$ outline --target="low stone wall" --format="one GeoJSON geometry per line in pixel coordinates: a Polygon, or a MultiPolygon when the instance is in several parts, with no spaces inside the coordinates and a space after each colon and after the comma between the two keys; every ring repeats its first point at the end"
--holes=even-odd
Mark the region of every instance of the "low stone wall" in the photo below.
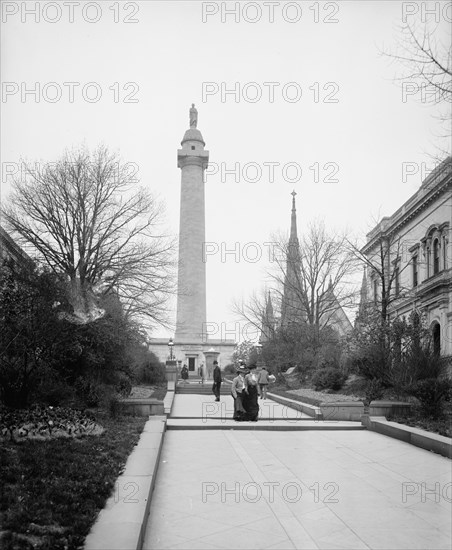
{"type": "Polygon", "coordinates": [[[164,414],[168,417],[169,417],[171,413],[175,395],[175,385],[176,385],[174,381],[168,381],[167,384],[167,392],[163,401],[164,409],[164,414]]]}
{"type": "Polygon", "coordinates": [[[392,416],[395,414],[405,415],[410,413],[412,407],[411,403],[379,400],[375,400],[370,403],[369,408],[369,416],[386,416],[384,417],[392,416]]]}
{"type": "Polygon", "coordinates": [[[322,415],[324,421],[361,421],[361,417],[364,413],[364,404],[360,401],[346,401],[344,402],[321,403],[320,408],[322,415]]]}
{"type": "Polygon", "coordinates": [[[138,416],[147,416],[164,415],[164,402],[159,400],[150,398],[144,399],[137,399],[132,398],[128,399],[122,399],[119,403],[123,413],[138,416]]]}
{"type": "Polygon", "coordinates": [[[360,401],[350,401],[325,403],[321,403],[320,407],[284,397],[271,393],[266,394],[273,400],[279,403],[300,411],[317,420],[330,421],[361,421],[361,417],[364,413],[364,404],[360,401]]]}
{"type": "Polygon", "coordinates": [[[365,415],[362,419],[362,424],[366,426],[369,430],[375,431],[384,435],[401,440],[429,451],[432,451],[448,458],[452,458],[452,439],[420,429],[389,421],[383,416],[371,416],[365,415]]]}
{"type": "Polygon", "coordinates": [[[285,405],[308,415],[309,416],[318,420],[321,420],[322,418],[321,412],[319,407],[288,398],[272,393],[268,392],[267,395],[269,397],[274,401],[280,404],[285,405]]]}
{"type": "Polygon", "coordinates": [[[116,481],[114,491],[108,500],[87,537],[84,546],[84,550],[136,550],[142,548],[143,540],[149,512],[152,493],[155,483],[164,434],[166,427],[166,416],[155,416],[146,423],[138,443],[127,460],[124,472],[116,481]]]}

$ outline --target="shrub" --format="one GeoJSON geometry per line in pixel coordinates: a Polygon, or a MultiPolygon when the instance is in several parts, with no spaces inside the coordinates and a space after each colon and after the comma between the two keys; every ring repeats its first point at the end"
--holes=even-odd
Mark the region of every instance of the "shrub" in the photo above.
{"type": "Polygon", "coordinates": [[[152,385],[167,381],[166,380],[166,372],[165,365],[159,362],[157,363],[153,363],[146,365],[142,365],[138,370],[136,377],[138,383],[148,385],[152,385]]]}
{"type": "Polygon", "coordinates": [[[448,379],[427,378],[418,381],[406,388],[406,392],[417,398],[420,402],[422,412],[427,416],[435,418],[439,417],[443,411],[444,401],[446,400],[450,400],[452,396],[452,381],[448,379]]]}
{"type": "Polygon", "coordinates": [[[384,387],[380,379],[372,379],[367,382],[364,389],[365,393],[365,396],[367,404],[375,400],[382,399],[384,392],[384,387]]]}
{"type": "Polygon", "coordinates": [[[114,419],[118,418],[121,412],[121,407],[120,402],[117,396],[116,395],[112,395],[109,400],[108,407],[110,417],[114,419]]]}
{"type": "Polygon", "coordinates": [[[129,378],[128,378],[124,376],[120,378],[115,387],[116,392],[122,396],[123,397],[128,397],[130,394],[132,390],[132,384],[129,378]]]}
{"type": "Polygon", "coordinates": [[[88,407],[98,407],[101,401],[102,395],[102,387],[97,383],[89,379],[79,377],[75,384],[75,388],[78,396],[81,398],[88,407]]]}
{"type": "Polygon", "coordinates": [[[343,373],[336,368],[332,367],[320,369],[314,373],[312,380],[316,391],[326,389],[339,390],[342,386],[346,378],[343,373]]]}
{"type": "Polygon", "coordinates": [[[223,370],[223,374],[226,375],[235,375],[236,371],[236,367],[234,363],[229,363],[231,364],[226,365],[224,369],[223,370]]]}

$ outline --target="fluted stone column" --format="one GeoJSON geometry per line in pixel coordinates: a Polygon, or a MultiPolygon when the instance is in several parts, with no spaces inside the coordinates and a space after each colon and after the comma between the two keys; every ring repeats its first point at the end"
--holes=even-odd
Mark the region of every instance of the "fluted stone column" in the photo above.
{"type": "Polygon", "coordinates": [[[179,243],[178,285],[177,313],[175,343],[201,343],[206,321],[206,266],[203,256],[203,249],[205,241],[205,214],[204,171],[208,166],[209,152],[204,150],[205,144],[200,131],[196,128],[197,122],[197,112],[193,105],[190,111],[190,129],[186,131],[181,144],[183,148],[178,150],[178,166],[181,170],[181,193],[179,243]]]}

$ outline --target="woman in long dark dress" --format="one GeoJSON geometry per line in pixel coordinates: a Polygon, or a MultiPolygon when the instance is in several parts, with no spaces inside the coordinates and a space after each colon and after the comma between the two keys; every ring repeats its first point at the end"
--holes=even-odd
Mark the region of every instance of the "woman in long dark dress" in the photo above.
{"type": "Polygon", "coordinates": [[[259,412],[258,397],[258,378],[256,374],[256,366],[257,365],[253,364],[248,367],[250,372],[246,375],[244,380],[245,384],[243,405],[246,411],[246,416],[247,420],[253,421],[257,421],[259,412]]]}
{"type": "Polygon", "coordinates": [[[243,399],[245,396],[245,385],[244,376],[248,371],[241,365],[237,371],[237,376],[233,379],[231,389],[231,393],[234,400],[234,413],[233,418],[235,421],[239,421],[246,420],[246,412],[243,405],[243,399]]]}

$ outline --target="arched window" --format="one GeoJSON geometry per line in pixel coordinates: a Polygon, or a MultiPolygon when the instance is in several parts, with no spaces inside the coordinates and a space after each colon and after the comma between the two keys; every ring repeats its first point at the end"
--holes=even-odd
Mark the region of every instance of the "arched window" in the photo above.
{"type": "Polygon", "coordinates": [[[439,323],[435,323],[432,328],[433,348],[434,354],[436,355],[440,355],[441,347],[441,342],[440,344],[441,336],[441,332],[440,325],[439,323]]]}
{"type": "Polygon", "coordinates": [[[413,283],[413,287],[416,287],[418,284],[418,256],[416,255],[412,257],[412,269],[413,283]]]}
{"type": "Polygon", "coordinates": [[[440,252],[439,239],[436,238],[433,242],[433,274],[437,274],[439,272],[440,260],[440,252]]]}
{"type": "Polygon", "coordinates": [[[399,296],[400,292],[400,271],[398,267],[396,268],[395,269],[394,277],[395,291],[395,296],[399,296]]]}

